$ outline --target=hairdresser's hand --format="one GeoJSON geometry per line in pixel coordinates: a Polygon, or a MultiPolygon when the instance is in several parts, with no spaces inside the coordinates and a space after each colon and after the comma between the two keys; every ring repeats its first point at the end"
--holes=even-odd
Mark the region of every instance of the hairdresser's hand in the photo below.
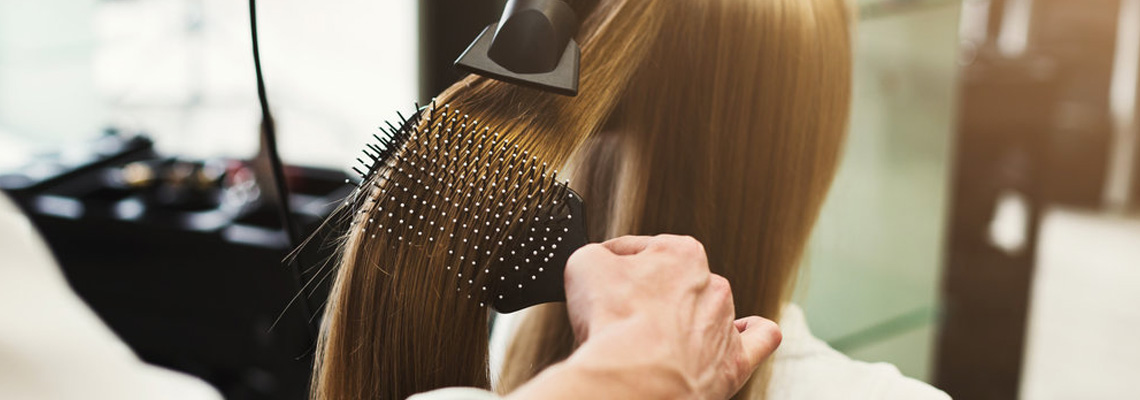
{"type": "MultiPolygon", "coordinates": [[[[582,345],[567,361],[539,375],[537,386],[557,380],[559,374],[579,380],[575,392],[580,398],[585,387],[603,382],[607,395],[600,398],[694,398],[725,399],[737,392],[759,364],[773,352],[782,337],[775,323],[756,316],[734,321],[734,308],[729,283],[722,277],[710,273],[703,246],[693,238],[662,235],[653,237],[624,237],[584,247],[573,254],[567,264],[565,278],[568,310],[576,337],[582,345]]],[[[529,398],[526,384],[517,393],[529,398]]],[[[549,396],[550,392],[534,392],[530,395],[549,396]]]]}

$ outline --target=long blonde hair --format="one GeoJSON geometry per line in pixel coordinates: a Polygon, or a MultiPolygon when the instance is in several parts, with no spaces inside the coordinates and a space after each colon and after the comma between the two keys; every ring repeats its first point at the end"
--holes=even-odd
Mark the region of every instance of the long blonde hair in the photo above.
{"type": "MultiPolygon", "coordinates": [[[[441,94],[438,101],[477,118],[532,155],[552,165],[570,165],[573,186],[587,199],[591,240],[600,240],[624,234],[690,234],[705,243],[712,270],[732,281],[738,315],[759,315],[775,319],[789,292],[803,248],[835,170],[844,135],[850,96],[850,18],[844,0],[586,0],[569,2],[584,19],[578,39],[582,49],[581,95],[569,98],[470,76],[441,94]]],[[[455,287],[434,255],[463,244],[441,240],[432,248],[409,249],[385,247],[355,231],[348,235],[324,320],[313,384],[313,399],[400,398],[422,391],[445,386],[487,387],[487,310],[442,289],[455,287]]],[[[502,374],[501,390],[510,390],[570,353],[574,345],[562,305],[537,308],[519,329],[502,374]]],[[[355,217],[363,220],[376,210],[369,209],[355,217]]]]}

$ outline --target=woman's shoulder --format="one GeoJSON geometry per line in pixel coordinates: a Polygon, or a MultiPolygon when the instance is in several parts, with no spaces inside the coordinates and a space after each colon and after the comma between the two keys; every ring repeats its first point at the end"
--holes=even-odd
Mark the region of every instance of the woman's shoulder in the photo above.
{"type": "Polygon", "coordinates": [[[784,308],[780,323],[784,339],[774,355],[772,374],[767,391],[767,399],[919,399],[950,399],[947,394],[923,382],[905,376],[893,365],[886,363],[870,363],[854,360],[835,350],[811,334],[801,310],[792,303],[784,308]]]}

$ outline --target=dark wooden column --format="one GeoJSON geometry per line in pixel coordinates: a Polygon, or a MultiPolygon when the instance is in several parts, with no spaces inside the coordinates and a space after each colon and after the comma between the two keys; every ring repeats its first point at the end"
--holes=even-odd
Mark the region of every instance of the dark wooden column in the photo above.
{"type": "Polygon", "coordinates": [[[1044,159],[1041,133],[1048,128],[1047,115],[1054,95],[1044,79],[1035,79],[1016,64],[996,62],[986,66],[977,65],[964,71],[952,199],[943,303],[944,317],[939,345],[936,384],[956,398],[985,399],[1015,399],[1019,382],[1030,284],[1035,260],[1037,228],[1042,205],[1041,180],[1044,159]],[[1028,203],[1030,220],[1026,247],[1019,252],[1008,253],[992,245],[987,236],[999,196],[1008,191],[1020,194],[1028,203]]]}
{"type": "Polygon", "coordinates": [[[420,102],[426,102],[465,75],[455,69],[452,65],[454,61],[486,25],[496,21],[501,13],[505,0],[420,0],[419,5],[419,26],[420,102]]]}
{"type": "Polygon", "coordinates": [[[956,150],[944,281],[944,320],[938,345],[935,383],[956,398],[981,399],[1014,399],[1018,397],[1031,286],[1035,267],[1040,216],[1049,205],[1056,204],[1093,209],[1100,207],[1111,128],[1107,105],[1115,38],[1116,14],[1120,0],[1095,0],[1076,2],[1061,0],[1034,0],[1026,51],[1018,54],[1003,53],[998,43],[1007,1],[996,0],[991,4],[988,39],[976,45],[976,56],[962,66],[959,115],[955,144],[956,150]],[[1027,241],[1024,248],[1014,251],[998,248],[988,237],[999,197],[1004,193],[1017,193],[1028,207],[1027,241]]]}

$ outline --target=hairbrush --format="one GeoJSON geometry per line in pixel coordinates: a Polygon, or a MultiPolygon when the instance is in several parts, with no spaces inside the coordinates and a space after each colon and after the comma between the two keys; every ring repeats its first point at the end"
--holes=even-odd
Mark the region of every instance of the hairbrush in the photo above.
{"type": "Polygon", "coordinates": [[[587,243],[583,198],[568,187],[568,182],[558,182],[557,171],[478,120],[444,105],[431,103],[407,118],[398,113],[399,124],[386,123],[363,150],[360,166],[353,168],[362,178],[346,202],[355,213],[351,226],[368,240],[381,240],[388,246],[443,257],[432,261],[456,276],[456,291],[467,291],[467,297],[504,314],[545,302],[564,301],[563,272],[570,254],[587,243]]]}

